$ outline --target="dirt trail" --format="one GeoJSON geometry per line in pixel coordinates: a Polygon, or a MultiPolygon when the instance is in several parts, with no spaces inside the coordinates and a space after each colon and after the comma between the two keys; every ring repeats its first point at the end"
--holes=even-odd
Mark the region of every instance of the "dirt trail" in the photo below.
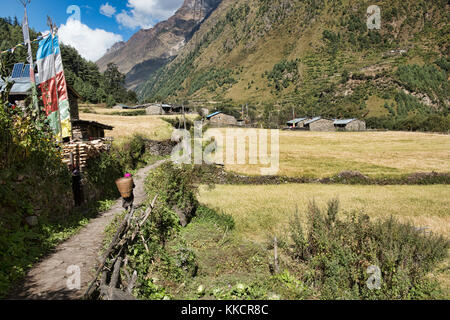
{"type": "MultiPolygon", "coordinates": [[[[89,224],[78,233],[65,242],[56,247],[54,251],[33,267],[28,273],[21,286],[15,289],[9,299],[31,299],[54,300],[81,299],[86,289],[93,277],[95,267],[99,259],[99,254],[104,234],[103,231],[116,215],[123,212],[121,198],[108,211],[91,220],[89,224]],[[68,271],[69,266],[76,266],[80,268],[81,276],[81,290],[69,290],[66,283],[73,273],[68,271]]],[[[148,172],[160,166],[167,160],[163,160],[142,169],[134,176],[135,186],[134,192],[135,198],[134,202],[135,207],[141,205],[146,198],[144,187],[144,180],[148,172]]]]}

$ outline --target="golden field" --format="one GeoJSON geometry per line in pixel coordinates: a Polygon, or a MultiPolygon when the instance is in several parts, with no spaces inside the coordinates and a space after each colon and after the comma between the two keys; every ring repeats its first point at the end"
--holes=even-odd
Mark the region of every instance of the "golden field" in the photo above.
{"type": "MultiPolygon", "coordinates": [[[[450,135],[408,132],[319,132],[297,131],[280,131],[279,139],[280,153],[279,175],[294,177],[306,176],[320,178],[333,175],[343,171],[358,171],[369,176],[392,176],[417,172],[450,172],[450,135]]],[[[259,175],[261,165],[226,165],[226,169],[232,171],[250,175],[259,175]]]]}
{"type": "MultiPolygon", "coordinates": [[[[321,178],[331,176],[343,171],[358,171],[369,176],[393,176],[418,172],[450,172],[450,135],[408,132],[319,132],[297,131],[279,131],[280,161],[278,175],[293,177],[308,177],[321,178]]],[[[173,130],[170,124],[161,119],[180,116],[124,116],[107,114],[118,110],[99,107],[92,108],[97,113],[80,113],[80,118],[84,120],[96,121],[113,126],[114,131],[107,131],[106,135],[120,140],[136,133],[142,134],[151,139],[161,140],[170,138],[173,130]]],[[[267,165],[226,165],[227,170],[250,175],[261,175],[261,168],[267,165]]],[[[194,119],[198,115],[186,115],[190,120],[194,119]]],[[[225,136],[225,129],[220,129],[225,136]]],[[[245,129],[236,129],[242,130],[245,135],[245,129]]]]}
{"type": "MultiPolygon", "coordinates": [[[[450,185],[430,185],[426,186],[408,185],[403,186],[351,185],[295,184],[283,185],[259,185],[255,186],[245,185],[219,185],[212,189],[205,186],[200,187],[199,199],[201,203],[222,212],[232,215],[236,224],[236,231],[242,238],[258,243],[265,243],[275,235],[282,237],[288,236],[290,222],[297,208],[301,220],[305,224],[307,205],[314,199],[320,208],[325,208],[330,199],[338,197],[340,204],[340,215],[355,213],[364,213],[374,219],[394,217],[403,222],[410,222],[417,227],[426,227],[427,230],[450,239],[450,185]]],[[[444,289],[446,297],[450,297],[450,255],[446,260],[439,264],[438,271],[432,274],[444,289]]]]}
{"type": "Polygon", "coordinates": [[[172,130],[172,126],[168,123],[161,119],[161,116],[124,116],[88,113],[80,113],[80,119],[91,121],[95,121],[115,127],[112,131],[107,130],[104,134],[108,137],[114,137],[117,141],[137,133],[141,134],[151,139],[158,140],[170,139],[172,130]]]}
{"type": "Polygon", "coordinates": [[[280,232],[287,227],[297,207],[299,214],[303,219],[309,202],[314,199],[320,207],[325,207],[327,202],[334,197],[339,197],[342,211],[351,212],[362,212],[374,218],[387,218],[392,215],[403,222],[410,221],[416,226],[428,227],[435,232],[450,238],[450,185],[434,185],[422,186],[414,185],[392,186],[364,185],[344,185],[336,184],[332,185],[316,184],[286,184],[282,185],[218,185],[211,189],[205,186],[200,187],[199,201],[208,206],[232,215],[236,223],[236,230],[245,237],[259,242],[265,239],[267,235],[280,232]]]}

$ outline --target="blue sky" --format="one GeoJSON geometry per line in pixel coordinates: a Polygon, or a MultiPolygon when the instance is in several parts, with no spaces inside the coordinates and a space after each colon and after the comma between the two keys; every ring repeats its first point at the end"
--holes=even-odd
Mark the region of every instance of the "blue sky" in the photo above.
{"type": "MultiPolygon", "coordinates": [[[[181,5],[184,0],[53,0],[32,0],[28,7],[29,25],[36,30],[43,32],[47,30],[46,19],[48,14],[60,28],[60,37],[62,42],[73,46],[88,60],[95,61],[99,58],[117,41],[126,41],[141,28],[150,28],[158,22],[169,18],[181,5]],[[72,6],[75,10],[67,10],[72,6]],[[79,19],[77,13],[79,7],[79,19]]],[[[23,7],[18,0],[1,0],[0,7],[0,17],[17,16],[21,23],[23,16],[23,7]]]]}

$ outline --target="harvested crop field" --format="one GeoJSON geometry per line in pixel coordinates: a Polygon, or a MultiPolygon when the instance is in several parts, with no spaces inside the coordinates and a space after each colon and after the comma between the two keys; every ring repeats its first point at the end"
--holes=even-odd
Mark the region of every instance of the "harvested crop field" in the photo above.
{"type": "Polygon", "coordinates": [[[343,210],[349,212],[363,212],[374,218],[388,218],[392,215],[403,221],[412,221],[416,226],[429,227],[431,231],[450,237],[450,200],[448,196],[450,189],[449,185],[411,186],[344,185],[300,184],[286,184],[284,185],[262,185],[258,186],[234,185],[218,185],[212,189],[202,186],[200,190],[200,201],[207,206],[232,215],[236,222],[236,227],[243,236],[254,239],[256,241],[264,240],[266,236],[280,231],[287,227],[297,207],[300,215],[305,212],[309,202],[314,199],[320,207],[325,207],[328,200],[338,196],[343,210]]]}
{"type": "MultiPolygon", "coordinates": [[[[334,175],[343,171],[358,171],[369,176],[394,176],[418,172],[450,172],[450,135],[407,132],[318,132],[296,131],[280,131],[279,143],[280,149],[280,161],[278,175],[293,177],[303,176],[321,178],[334,175]]],[[[226,165],[226,170],[252,175],[259,175],[261,165],[238,165],[226,165]]]]}

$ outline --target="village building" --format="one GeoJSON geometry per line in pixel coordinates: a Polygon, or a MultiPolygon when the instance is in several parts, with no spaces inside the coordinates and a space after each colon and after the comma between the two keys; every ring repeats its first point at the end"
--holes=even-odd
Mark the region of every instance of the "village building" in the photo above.
{"type": "MultiPolygon", "coordinates": [[[[105,137],[105,130],[111,130],[114,128],[94,121],[85,121],[79,119],[79,110],[78,101],[81,97],[74,88],[67,84],[69,103],[70,117],[72,125],[72,140],[94,140],[105,137]]],[[[20,107],[24,107],[26,99],[30,96],[32,90],[30,76],[30,66],[19,62],[18,64],[14,65],[10,80],[14,83],[10,91],[9,98],[9,102],[20,107]]],[[[0,80],[0,90],[4,90],[6,84],[0,80]]],[[[38,75],[36,73],[35,77],[37,86],[40,83],[38,75]]]]}
{"type": "Polygon", "coordinates": [[[71,120],[72,126],[72,139],[75,141],[90,141],[105,138],[105,130],[113,130],[113,127],[93,121],[77,120],[71,120]]]}
{"type": "Polygon", "coordinates": [[[156,104],[152,104],[146,108],[146,114],[149,115],[162,115],[166,114],[166,113],[162,107],[161,106],[161,105],[156,104]]]}
{"type": "Polygon", "coordinates": [[[291,120],[286,123],[287,126],[293,128],[302,128],[304,127],[304,123],[309,119],[307,118],[298,118],[291,120]]]}
{"type": "Polygon", "coordinates": [[[159,104],[153,103],[151,104],[147,104],[143,106],[145,106],[146,114],[149,115],[155,115],[176,114],[182,114],[183,112],[183,108],[185,113],[189,113],[190,112],[190,108],[186,106],[173,105],[165,104],[159,104]]]}
{"type": "Polygon", "coordinates": [[[337,131],[366,131],[366,124],[364,121],[356,119],[338,119],[334,121],[334,125],[337,131]]]}
{"type": "Polygon", "coordinates": [[[231,126],[236,126],[239,124],[238,123],[235,117],[230,115],[227,115],[221,112],[222,111],[218,111],[206,116],[206,118],[210,125],[218,127],[231,126]]]}
{"type": "Polygon", "coordinates": [[[335,131],[334,122],[334,121],[322,118],[323,117],[316,117],[309,120],[304,123],[304,127],[306,130],[313,131],[323,131],[321,132],[335,131]]]}

